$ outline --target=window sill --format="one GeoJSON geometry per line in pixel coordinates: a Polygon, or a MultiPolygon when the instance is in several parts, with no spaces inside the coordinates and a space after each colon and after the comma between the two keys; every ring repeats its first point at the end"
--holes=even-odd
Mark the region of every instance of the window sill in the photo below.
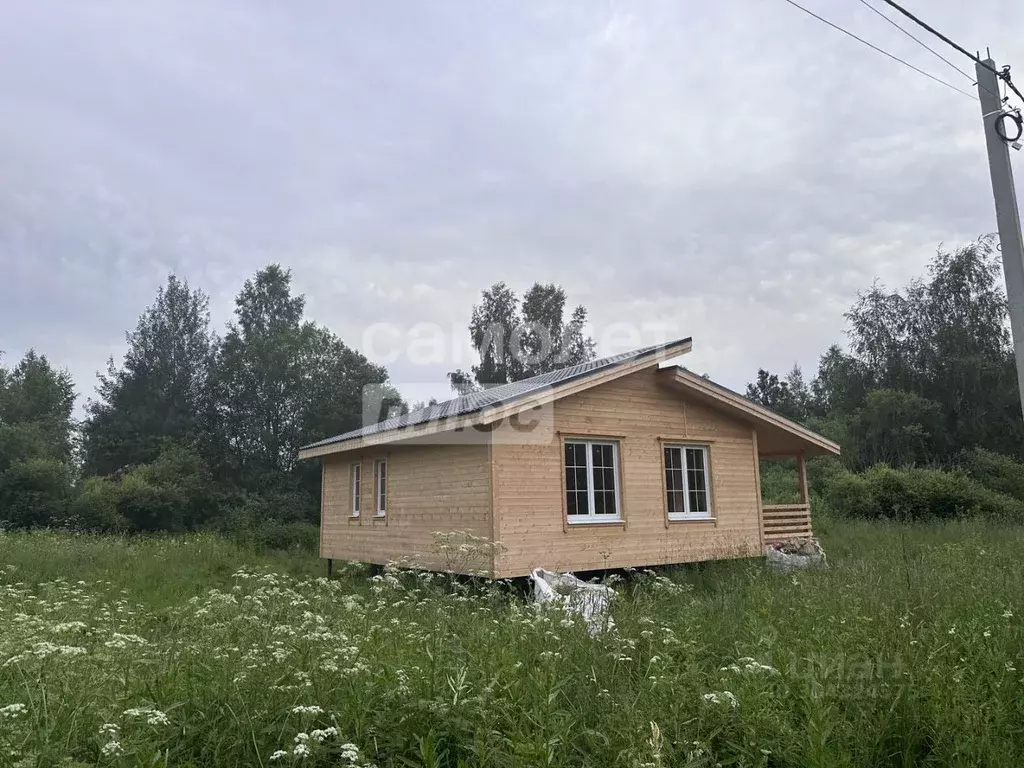
{"type": "Polygon", "coordinates": [[[667,518],[669,523],[713,523],[711,524],[717,523],[717,517],[674,517],[670,516],[667,518]]]}
{"type": "Polygon", "coordinates": [[[625,521],[622,517],[606,518],[600,518],[594,517],[580,518],[566,517],[567,522],[570,527],[579,526],[583,527],[594,526],[625,526],[625,521]]]}
{"type": "Polygon", "coordinates": [[[350,521],[356,521],[360,520],[360,515],[358,514],[353,514],[348,517],[349,522],[350,521]]]}

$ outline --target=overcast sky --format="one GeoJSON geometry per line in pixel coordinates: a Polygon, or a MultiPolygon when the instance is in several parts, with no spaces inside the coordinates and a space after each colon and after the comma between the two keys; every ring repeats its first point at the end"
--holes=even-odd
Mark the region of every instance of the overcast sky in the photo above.
{"type": "MultiPolygon", "coordinates": [[[[467,358],[415,366],[404,353],[407,332],[421,322],[455,333],[448,346],[462,350],[469,311],[482,288],[499,279],[520,290],[537,280],[558,282],[589,308],[601,354],[623,351],[622,324],[662,326],[695,342],[686,364],[738,389],[761,367],[782,371],[797,361],[811,372],[826,345],[842,339],[843,311],[876,276],[894,286],[919,273],[940,242],[959,244],[996,228],[977,103],[880,56],[778,0],[579,2],[152,0],[2,0],[0,12],[0,346],[10,364],[31,345],[73,373],[84,403],[107,356],[123,353],[125,333],[171,270],[210,293],[214,322],[223,326],[242,281],[271,260],[289,266],[311,316],[358,348],[375,323],[393,324],[372,350],[400,385],[426,382],[444,396],[444,372],[467,358]]],[[[998,61],[1016,64],[1024,85],[1024,4],[994,0],[907,2],[968,48],[990,46],[998,61]]],[[[803,0],[821,14],[970,92],[971,83],[855,0],[803,0]]],[[[943,47],[942,52],[971,73],[972,63],[943,47]]]]}

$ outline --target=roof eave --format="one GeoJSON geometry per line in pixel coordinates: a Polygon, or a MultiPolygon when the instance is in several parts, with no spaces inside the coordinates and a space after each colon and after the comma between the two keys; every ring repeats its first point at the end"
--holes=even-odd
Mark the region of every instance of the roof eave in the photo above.
{"type": "Polygon", "coordinates": [[[665,369],[665,373],[674,377],[675,381],[690,389],[699,391],[722,405],[751,419],[761,421],[791,434],[821,451],[835,455],[840,455],[841,451],[840,445],[810,429],[712,381],[696,374],[680,366],[665,369]]]}

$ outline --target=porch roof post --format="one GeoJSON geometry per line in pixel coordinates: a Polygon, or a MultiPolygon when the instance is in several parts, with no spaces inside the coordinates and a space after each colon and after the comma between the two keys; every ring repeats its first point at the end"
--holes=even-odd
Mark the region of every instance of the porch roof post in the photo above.
{"type": "Polygon", "coordinates": [[[797,455],[797,466],[799,481],[800,503],[808,505],[810,504],[805,457],[803,451],[797,455]]]}

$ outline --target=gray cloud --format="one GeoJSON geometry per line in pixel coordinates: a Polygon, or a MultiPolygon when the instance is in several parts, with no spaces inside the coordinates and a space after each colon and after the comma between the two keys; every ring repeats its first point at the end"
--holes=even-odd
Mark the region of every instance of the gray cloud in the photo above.
{"type": "MultiPolygon", "coordinates": [[[[229,318],[233,296],[244,279],[269,260],[290,265],[312,316],[358,346],[373,323],[392,323],[402,337],[419,322],[453,330],[449,350],[465,350],[464,322],[481,287],[501,278],[522,289],[534,280],[556,280],[590,308],[599,340],[617,323],[668,323],[696,341],[689,365],[738,388],[760,367],[812,367],[825,345],[841,338],[842,313],[875,276],[897,285],[919,272],[940,241],[958,243],[994,228],[978,105],[862,47],[777,0],[739,0],[726,4],[453,2],[278,3],[231,0],[113,0],[95,3],[7,1],[0,8],[0,343],[10,359],[33,345],[72,370],[82,394],[92,393],[94,371],[123,350],[123,337],[170,269],[208,290],[217,323],[229,318]]],[[[970,6],[946,0],[929,5],[929,19],[968,45],[990,45],[1002,60],[1024,64],[1024,48],[1012,32],[1024,25],[1024,9],[992,1],[970,6]]],[[[807,3],[837,22],[969,91],[972,84],[858,4],[819,3],[807,3]]],[[[398,382],[431,382],[442,395],[444,371],[464,358],[419,367],[402,355],[389,366],[398,382]]]]}

